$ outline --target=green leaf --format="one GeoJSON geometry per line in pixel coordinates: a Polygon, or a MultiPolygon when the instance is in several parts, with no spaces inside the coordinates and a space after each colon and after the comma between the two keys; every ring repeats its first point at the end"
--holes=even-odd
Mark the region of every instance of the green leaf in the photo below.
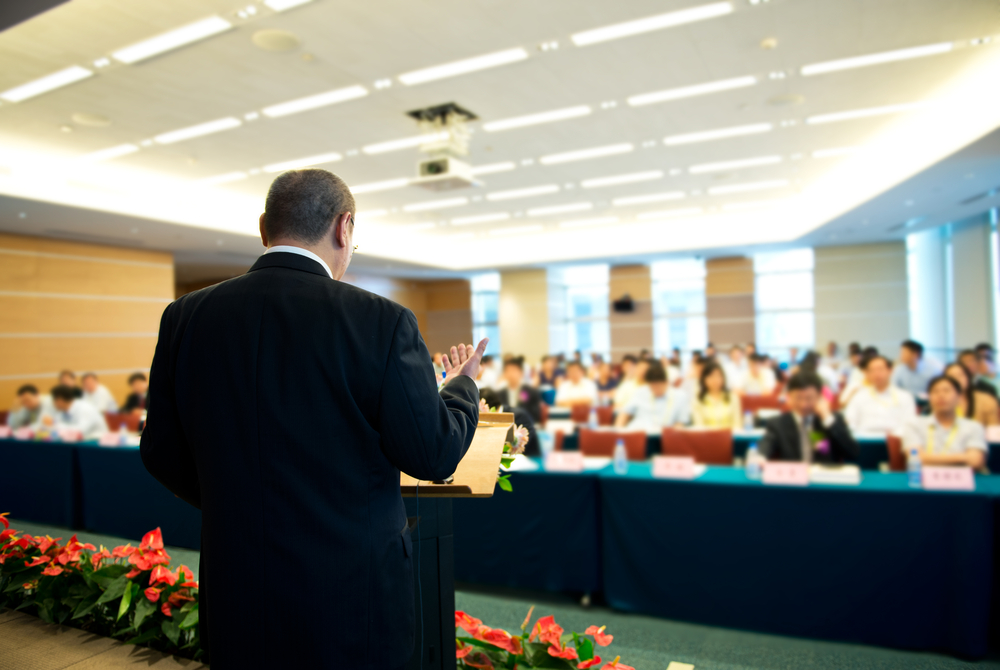
{"type": "Polygon", "coordinates": [[[135,596],[138,589],[138,584],[128,584],[124,590],[122,598],[116,618],[116,621],[120,620],[122,616],[126,614],[130,608],[131,603],[135,596]]]}
{"type": "Polygon", "coordinates": [[[174,622],[168,619],[163,621],[161,625],[161,629],[164,634],[175,646],[178,644],[179,637],[181,632],[179,626],[174,622]]]}
{"type": "Polygon", "coordinates": [[[138,598],[135,609],[135,615],[133,625],[138,630],[147,616],[156,611],[156,604],[152,603],[149,599],[143,596],[138,598]]]}
{"type": "Polygon", "coordinates": [[[77,619],[87,615],[97,604],[97,598],[82,599],[73,613],[72,618],[77,619]]]}
{"type": "Polygon", "coordinates": [[[103,594],[98,600],[98,604],[103,604],[116,599],[122,596],[126,589],[126,586],[131,582],[123,575],[122,575],[111,582],[103,594]]]}
{"type": "Polygon", "coordinates": [[[586,661],[592,659],[594,656],[593,642],[588,638],[578,638],[575,632],[574,635],[574,639],[578,656],[580,661],[586,661]]]}
{"type": "Polygon", "coordinates": [[[575,670],[576,666],[567,662],[566,660],[553,657],[548,654],[549,645],[542,643],[524,643],[523,645],[525,656],[529,666],[535,668],[546,668],[562,670],[575,670]]]}
{"type": "Polygon", "coordinates": [[[509,468],[512,463],[513,463],[515,459],[511,457],[511,458],[504,457],[501,460],[502,467],[509,468]]]}
{"type": "Polygon", "coordinates": [[[137,636],[125,641],[125,644],[135,645],[142,644],[160,636],[162,632],[160,628],[154,627],[149,629],[137,636]]]}
{"type": "Polygon", "coordinates": [[[510,475],[505,475],[498,478],[497,482],[501,489],[508,492],[512,492],[513,488],[509,480],[510,475]]]}
{"type": "Polygon", "coordinates": [[[120,565],[114,564],[103,567],[89,575],[89,579],[97,584],[104,589],[108,589],[112,584],[116,580],[129,571],[131,566],[127,565],[120,565]]]}
{"type": "Polygon", "coordinates": [[[184,630],[189,629],[197,625],[199,618],[198,609],[196,605],[187,615],[179,625],[180,629],[184,630]]]}

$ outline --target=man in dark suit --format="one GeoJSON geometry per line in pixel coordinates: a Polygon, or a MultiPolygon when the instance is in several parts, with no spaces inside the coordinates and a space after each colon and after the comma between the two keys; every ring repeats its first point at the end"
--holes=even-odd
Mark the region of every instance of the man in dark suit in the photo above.
{"type": "Polygon", "coordinates": [[[202,640],[215,670],[284,667],[397,669],[406,665],[413,651],[414,627],[412,545],[399,485],[400,470],[424,481],[449,477],[471,443],[479,417],[475,378],[486,340],[477,347],[458,345],[443,360],[449,382],[439,393],[429,355],[412,311],[341,281],[352,256],[355,202],[345,182],[327,171],[311,169],[283,173],[271,185],[259,228],[266,251],[245,275],[181,297],[164,311],[150,376],[148,425],[142,435],[141,454],[147,469],[174,494],[202,510],[200,620],[202,640]]]}
{"type": "Polygon", "coordinates": [[[792,376],[788,384],[788,403],[791,411],[785,412],[767,423],[765,435],[759,445],[760,452],[767,460],[836,463],[849,459],[856,460],[859,448],[842,416],[831,411],[828,403],[822,396],[823,382],[815,372],[799,372],[792,376]]]}
{"type": "Polygon", "coordinates": [[[524,375],[524,359],[519,357],[505,359],[503,366],[503,378],[505,382],[505,387],[497,391],[498,404],[511,408],[520,407],[527,411],[535,423],[541,422],[541,397],[538,390],[523,383],[524,375]]]}
{"type": "Polygon", "coordinates": [[[121,408],[121,413],[129,413],[140,412],[148,409],[148,381],[146,375],[140,372],[135,372],[127,379],[132,392],[127,397],[125,403],[121,408]]]}

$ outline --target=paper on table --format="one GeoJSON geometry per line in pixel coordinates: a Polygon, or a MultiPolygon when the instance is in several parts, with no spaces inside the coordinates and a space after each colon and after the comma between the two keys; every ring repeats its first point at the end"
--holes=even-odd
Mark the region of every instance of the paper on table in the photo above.
{"type": "Polygon", "coordinates": [[[1000,426],[990,426],[985,429],[987,442],[992,443],[1000,443],[1000,426]]]}
{"type": "Polygon", "coordinates": [[[854,464],[846,464],[835,466],[829,466],[817,464],[812,464],[809,469],[809,482],[814,483],[840,485],[859,485],[861,482],[861,472],[859,467],[854,464]]]}
{"type": "Polygon", "coordinates": [[[523,454],[516,454],[510,466],[504,469],[508,471],[535,471],[540,468],[539,464],[523,454]]]}
{"type": "Polygon", "coordinates": [[[562,432],[565,434],[572,434],[575,432],[576,426],[571,420],[558,420],[550,418],[546,424],[546,430],[551,433],[562,432]]]}
{"type": "Polygon", "coordinates": [[[599,470],[608,466],[612,461],[612,457],[590,457],[586,456],[583,458],[584,470],[587,471],[599,470]]]}

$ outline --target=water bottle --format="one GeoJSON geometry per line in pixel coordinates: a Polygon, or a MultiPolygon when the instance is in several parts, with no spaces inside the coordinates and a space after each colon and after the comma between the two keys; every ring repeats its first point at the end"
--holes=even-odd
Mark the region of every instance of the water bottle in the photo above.
{"type": "Polygon", "coordinates": [[[126,425],[123,423],[120,427],[118,433],[118,444],[121,446],[126,446],[128,443],[128,434],[126,425]]]}
{"type": "Polygon", "coordinates": [[[754,414],[750,411],[744,412],[743,424],[744,430],[749,431],[754,430],[754,414]]]}
{"type": "Polygon", "coordinates": [[[917,448],[912,448],[909,453],[907,460],[907,471],[908,485],[913,488],[922,488],[921,464],[917,448]]]}
{"type": "Polygon", "coordinates": [[[756,444],[752,444],[746,452],[745,473],[747,478],[751,480],[761,480],[761,458],[756,444]]]}
{"type": "Polygon", "coordinates": [[[592,407],[589,414],[588,424],[590,429],[593,430],[597,428],[599,423],[598,415],[596,409],[597,408],[592,407]]]}
{"type": "Polygon", "coordinates": [[[628,464],[627,453],[623,439],[618,439],[615,445],[613,462],[614,472],[619,475],[625,475],[628,471],[628,464]]]}
{"type": "Polygon", "coordinates": [[[540,444],[542,459],[546,458],[554,449],[554,438],[553,434],[545,430],[538,430],[538,435],[540,444]]]}

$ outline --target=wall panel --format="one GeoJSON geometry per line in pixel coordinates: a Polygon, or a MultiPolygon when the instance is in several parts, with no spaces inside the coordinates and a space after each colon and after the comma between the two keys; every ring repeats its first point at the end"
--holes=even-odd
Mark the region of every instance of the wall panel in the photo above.
{"type": "Polygon", "coordinates": [[[731,345],[752,342],[756,339],[754,293],[755,279],[752,259],[743,257],[731,257],[706,260],[706,315],[708,334],[708,340],[718,348],[723,349],[731,345]]]}
{"type": "Polygon", "coordinates": [[[637,354],[643,349],[654,350],[654,338],[651,271],[648,265],[611,266],[609,276],[609,297],[612,302],[628,294],[633,300],[636,310],[631,313],[616,313],[612,308],[609,314],[611,357],[613,361],[619,360],[627,353],[637,354]]]}
{"type": "Polygon", "coordinates": [[[548,278],[546,270],[541,269],[505,271],[501,273],[501,282],[499,308],[499,323],[501,347],[504,353],[525,356],[529,362],[537,363],[550,350],[549,330],[548,278]]]}

